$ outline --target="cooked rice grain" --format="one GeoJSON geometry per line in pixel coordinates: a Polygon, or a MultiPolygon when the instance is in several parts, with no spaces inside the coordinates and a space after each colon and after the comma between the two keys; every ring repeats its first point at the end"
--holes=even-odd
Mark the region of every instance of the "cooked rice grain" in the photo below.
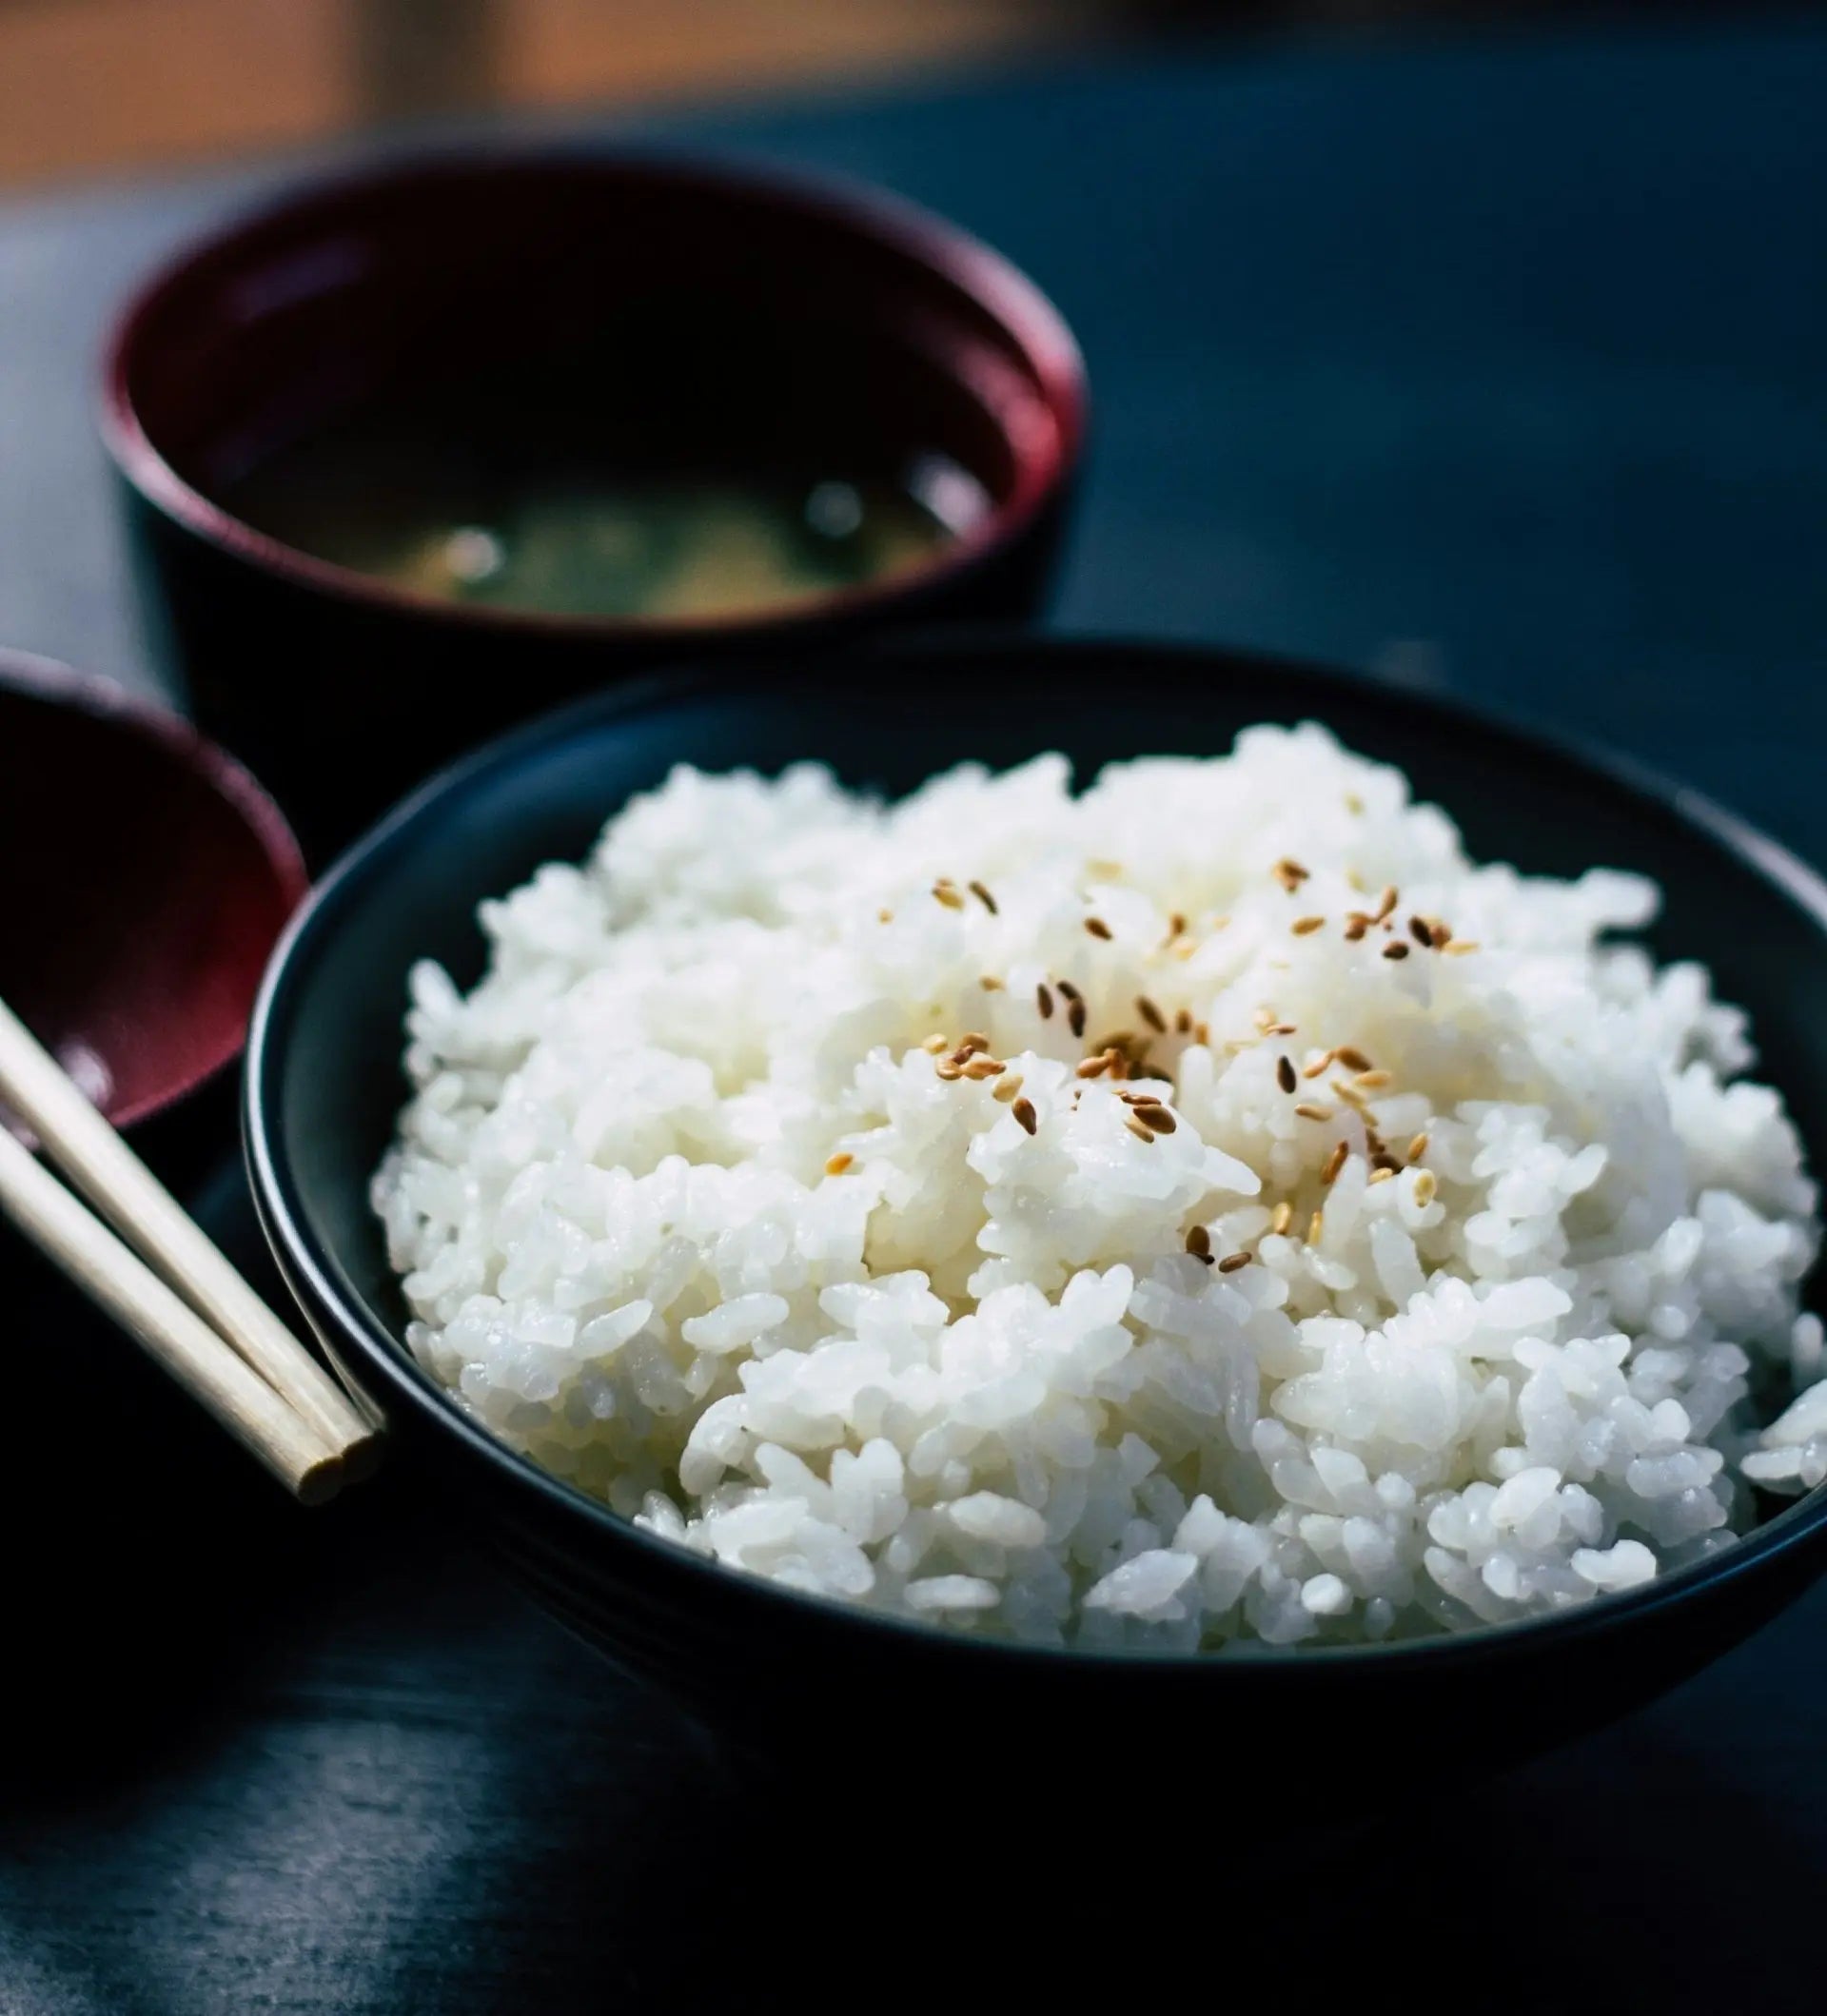
{"type": "Polygon", "coordinates": [[[1649,919],[1654,886],[1603,869],[1564,884],[1468,863],[1448,818],[1312,727],[1249,731],[1229,758],[1115,764],[1076,799],[1056,755],[998,776],[965,766],[892,807],[851,795],[811,765],[771,780],[681,771],[614,818],[586,867],[552,866],[482,912],[489,969],[467,998],[433,965],[414,971],[405,1065],[416,1091],[375,1186],[420,1362],[509,1444],[661,1536],[786,1585],[1026,1641],[1183,1648],[1404,1637],[1558,1610],[1724,1546],[1753,1517],[1742,1475],[1782,1491],[1827,1479],[1821,1328],[1797,1300],[1817,1244],[1816,1196],[1778,1094],[1740,1076],[1753,1060],[1740,1013],[1712,1001],[1705,972],[1608,939],[1649,919]],[[1381,930],[1288,931],[1291,890],[1314,916],[1350,918],[1364,890],[1453,926],[1455,957],[1400,958],[1381,930]],[[1294,1033],[1363,1080],[1322,1128],[1287,1097],[1283,1036],[1294,1033]],[[1131,1028],[1139,999],[1146,1028],[1083,1079],[1084,1029],[1131,1028]],[[946,1056],[966,1025],[1019,1099],[946,1056]],[[1083,896],[1096,862],[1117,862],[1090,922],[1083,896]]]}

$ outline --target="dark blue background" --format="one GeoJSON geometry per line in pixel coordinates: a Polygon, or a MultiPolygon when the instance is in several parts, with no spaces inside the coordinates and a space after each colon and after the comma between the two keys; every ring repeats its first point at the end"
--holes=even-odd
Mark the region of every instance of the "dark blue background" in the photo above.
{"type": "MultiPolygon", "coordinates": [[[[1500,38],[1457,49],[1341,48],[1326,53],[1161,58],[987,80],[938,92],[603,127],[710,143],[870,176],[955,216],[1013,255],[1054,295],[1084,341],[1098,421],[1090,483],[1058,616],[1067,626],[1219,637],[1448,681],[1656,757],[1827,857],[1812,768],[1796,745],[1817,719],[1827,582],[1827,33],[1794,28],[1603,40],[1500,38]]],[[[140,668],[87,408],[89,366],[108,304],[167,246],[285,173],[271,168],[139,192],[25,205],[0,217],[0,636],[133,677],[140,668]]]]}
{"type": "MultiPolygon", "coordinates": [[[[1064,625],[1259,644],[1451,687],[1656,760],[1827,861],[1820,667],[1827,608],[1827,32],[1798,27],[1110,61],[933,89],[621,126],[862,173],[950,212],[1010,252],[1054,295],[1085,342],[1096,398],[1094,457],[1058,616],[1064,625]]],[[[668,1942],[711,1937],[717,1905],[682,1907],[655,1864],[752,1830],[663,1721],[383,1485],[300,1530],[224,1475],[218,1516],[265,1536],[288,1578],[185,1658],[113,1646],[123,1675],[167,1675],[84,1767],[45,1721],[37,1770],[0,1818],[0,2006],[11,2011],[565,2007],[645,1993],[696,2006],[668,1942]]],[[[1315,1993],[1391,1983],[1425,1955],[1426,1992],[1487,2007],[1709,2006],[1818,2007],[1827,1844],[1827,1591],[1746,1649],[1627,1726],[1491,1787],[1459,1811],[1390,1832],[1307,1890],[1255,1895],[1233,1927],[1236,1954],[1282,1950],[1315,1993]]],[[[34,202],[0,211],[0,636],[147,684],[87,397],[98,331],[126,280],[200,225],[284,176],[274,169],[34,202]]],[[[1113,1948],[1138,1898],[1112,1877],[1063,1929],[1084,1950],[1113,1948]]],[[[960,1823],[960,1850],[990,1853],[1020,1828],[992,1804],[960,1823]]],[[[941,1916],[975,1923],[955,1882],[934,1878],[941,1916]]],[[[172,1558],[207,1527],[170,1521],[172,1558]]],[[[1214,1850],[1248,1821],[1210,1815],[1214,1850]]]]}

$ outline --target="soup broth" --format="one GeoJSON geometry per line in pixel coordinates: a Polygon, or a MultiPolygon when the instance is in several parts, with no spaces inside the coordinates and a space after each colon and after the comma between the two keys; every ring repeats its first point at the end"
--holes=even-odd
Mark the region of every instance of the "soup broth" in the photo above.
{"type": "Polygon", "coordinates": [[[581,446],[560,426],[514,426],[503,412],[469,404],[447,413],[352,417],[268,454],[222,490],[224,503],[246,523],[312,556],[430,598],[587,618],[713,618],[779,609],[914,570],[983,516],[990,503],[979,483],[953,461],[926,455],[894,479],[836,466],[750,471],[659,465],[650,454],[619,467],[607,443],[581,446]]]}

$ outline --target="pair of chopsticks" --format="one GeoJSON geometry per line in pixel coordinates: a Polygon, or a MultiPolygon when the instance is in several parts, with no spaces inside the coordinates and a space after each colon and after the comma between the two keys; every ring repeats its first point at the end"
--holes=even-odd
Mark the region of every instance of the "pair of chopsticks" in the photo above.
{"type": "Polygon", "coordinates": [[[305,1504],[320,1503],[370,1466],[378,1453],[378,1430],[246,1283],[13,1013],[0,1000],[0,1103],[35,1133],[46,1152],[115,1229],[111,1231],[0,1121],[0,1210],[305,1504]]]}

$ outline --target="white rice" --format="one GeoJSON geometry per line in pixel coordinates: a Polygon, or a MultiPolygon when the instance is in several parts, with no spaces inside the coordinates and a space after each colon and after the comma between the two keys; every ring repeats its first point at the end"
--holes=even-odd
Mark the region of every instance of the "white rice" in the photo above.
{"type": "Polygon", "coordinates": [[[1822,1326],[1797,1301],[1817,1245],[1816,1195],[1778,1094],[1736,1076],[1752,1062],[1741,1013],[1711,1001],[1706,972],[1600,939],[1652,915],[1654,885],[1600,869],[1567,884],[1469,864],[1448,818],[1312,727],[1249,731],[1229,758],[1115,764],[1075,799],[1059,756],[999,776],[963,767],[893,806],[851,795],[811,765],[774,780],[681,771],[612,820],[587,867],[552,866],[481,913],[492,957],[466,999],[434,965],[414,970],[406,1067],[417,1089],[375,1187],[420,1363],[507,1442],[660,1536],[776,1581],[977,1632],[1040,1642],[1183,1648],[1402,1637],[1532,1615],[1625,1588],[1727,1544],[1755,1516],[1743,1478],[1787,1492],[1827,1480],[1822,1326]],[[1074,1067],[1125,1030],[1136,1076],[1078,1078],[1074,1067]],[[1003,1072],[947,1062],[969,1031],[1003,1072]],[[1144,1125],[1129,1095],[1164,1101],[1173,1131],[1144,1125]],[[1759,1437],[1751,1413],[1800,1394],[1759,1437]]]}

